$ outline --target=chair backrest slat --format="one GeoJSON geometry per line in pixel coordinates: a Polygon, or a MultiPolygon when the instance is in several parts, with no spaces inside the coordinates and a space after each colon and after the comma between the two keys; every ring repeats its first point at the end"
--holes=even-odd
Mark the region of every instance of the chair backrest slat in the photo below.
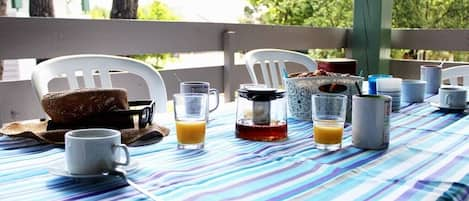
{"type": "MultiPolygon", "coordinates": [[[[265,84],[268,86],[271,86],[270,77],[269,78],[269,73],[266,62],[264,61],[260,61],[261,70],[265,84]]],[[[257,79],[255,83],[259,82],[257,81],[257,79]]]]}
{"type": "Polygon", "coordinates": [[[112,88],[112,84],[110,76],[109,71],[108,69],[102,69],[104,70],[100,71],[100,76],[101,84],[103,88],[112,88]]]}
{"type": "Polygon", "coordinates": [[[469,86],[469,65],[463,65],[459,66],[455,66],[443,69],[442,72],[442,80],[449,80],[451,85],[458,85],[458,79],[459,77],[463,78],[463,86],[469,86]]]}
{"type": "Polygon", "coordinates": [[[82,71],[83,75],[84,83],[85,88],[96,88],[93,75],[93,70],[87,69],[89,70],[84,70],[82,71]]]}
{"type": "Polygon", "coordinates": [[[452,78],[448,78],[451,85],[458,85],[458,78],[456,77],[450,77],[452,78]]]}
{"type": "Polygon", "coordinates": [[[469,86],[469,76],[463,76],[463,86],[469,86]]]}
{"type": "MultiPolygon", "coordinates": [[[[272,86],[274,88],[278,88],[279,86],[279,81],[277,67],[276,62],[275,64],[274,60],[270,60],[269,62],[270,68],[270,74],[272,86]]],[[[278,61],[278,63],[283,63],[282,61],[278,61]]]]}
{"type": "Polygon", "coordinates": [[[74,71],[68,71],[63,73],[67,74],[66,75],[66,76],[69,86],[70,89],[77,89],[79,88],[79,84],[78,83],[77,78],[74,71]]]}
{"type": "Polygon", "coordinates": [[[279,72],[282,79],[282,86],[283,85],[285,85],[285,79],[283,79],[285,77],[284,73],[287,73],[286,67],[284,62],[280,62],[278,63],[280,72],[279,72]]]}

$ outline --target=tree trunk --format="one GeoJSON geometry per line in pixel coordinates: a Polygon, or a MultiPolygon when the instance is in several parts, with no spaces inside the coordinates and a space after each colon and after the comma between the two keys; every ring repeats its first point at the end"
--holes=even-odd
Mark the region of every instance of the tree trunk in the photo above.
{"type": "Polygon", "coordinates": [[[54,17],[54,11],[53,4],[53,0],[30,0],[29,8],[29,12],[31,17],[54,17]]]}
{"type": "MultiPolygon", "coordinates": [[[[0,16],[6,16],[7,5],[7,1],[9,0],[0,0],[0,16]]],[[[3,70],[4,72],[3,64],[3,60],[0,60],[0,80],[3,80],[3,70]]]]}
{"type": "MultiPolygon", "coordinates": [[[[53,0],[30,0],[29,5],[29,13],[31,17],[54,17],[54,13],[53,0]]],[[[48,59],[41,58],[37,58],[36,64],[37,63],[38,64],[48,59]]]]}
{"type": "Polygon", "coordinates": [[[0,16],[6,16],[7,5],[7,1],[9,0],[0,0],[0,16]]]}
{"type": "Polygon", "coordinates": [[[137,19],[138,0],[113,0],[112,9],[110,15],[111,18],[126,19],[137,19]]]}

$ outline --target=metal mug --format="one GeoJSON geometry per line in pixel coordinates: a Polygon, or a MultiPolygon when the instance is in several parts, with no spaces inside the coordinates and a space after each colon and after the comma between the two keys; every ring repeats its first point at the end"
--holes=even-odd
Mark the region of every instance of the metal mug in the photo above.
{"type": "Polygon", "coordinates": [[[386,95],[354,95],[352,98],[352,144],[356,147],[367,149],[386,149],[389,144],[390,123],[391,103],[391,97],[386,95]]]}
{"type": "Polygon", "coordinates": [[[438,65],[422,65],[420,69],[420,79],[424,81],[426,81],[425,92],[431,94],[437,94],[439,89],[441,85],[442,77],[442,67],[438,65]]]}

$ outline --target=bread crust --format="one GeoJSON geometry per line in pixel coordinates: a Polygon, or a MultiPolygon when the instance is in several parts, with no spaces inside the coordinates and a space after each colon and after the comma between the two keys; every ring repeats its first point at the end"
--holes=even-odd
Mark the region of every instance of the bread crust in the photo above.
{"type": "Polygon", "coordinates": [[[84,88],[86,89],[68,90],[69,91],[53,92],[49,93],[43,96],[41,103],[44,110],[55,123],[72,123],[76,121],[79,121],[89,116],[104,112],[112,111],[121,109],[126,110],[128,109],[127,91],[125,89],[117,88],[84,88]]]}

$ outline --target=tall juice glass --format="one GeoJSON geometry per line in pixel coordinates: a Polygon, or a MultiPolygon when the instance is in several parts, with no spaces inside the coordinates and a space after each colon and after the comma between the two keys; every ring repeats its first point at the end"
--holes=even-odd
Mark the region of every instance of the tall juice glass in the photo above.
{"type": "Polygon", "coordinates": [[[183,93],[179,94],[174,94],[174,111],[176,123],[176,129],[178,144],[178,149],[201,149],[204,147],[206,130],[206,124],[208,112],[207,107],[208,107],[207,102],[208,95],[200,93],[183,93]]]}
{"type": "Polygon", "coordinates": [[[326,150],[336,150],[342,148],[342,140],[344,123],[346,118],[347,96],[342,94],[316,94],[312,96],[312,116],[314,129],[313,130],[314,139],[316,148],[326,150]]]}

